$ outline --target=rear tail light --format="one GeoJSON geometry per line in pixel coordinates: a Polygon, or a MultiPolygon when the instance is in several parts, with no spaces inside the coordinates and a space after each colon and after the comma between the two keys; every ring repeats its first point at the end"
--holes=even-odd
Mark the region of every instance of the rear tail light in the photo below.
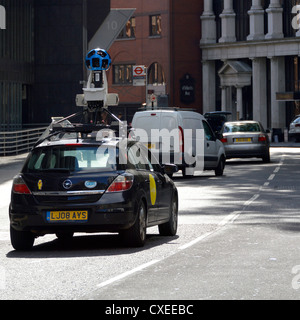
{"type": "Polygon", "coordinates": [[[296,124],[295,127],[300,127],[300,124],[296,124]]]}
{"type": "Polygon", "coordinates": [[[227,143],[228,142],[227,138],[224,138],[224,137],[219,140],[223,143],[227,143]]]}
{"type": "Polygon", "coordinates": [[[179,148],[180,152],[182,152],[183,154],[184,150],[184,133],[182,127],[179,126],[178,128],[179,130],[179,148]]]}
{"type": "Polygon", "coordinates": [[[265,142],[267,139],[268,138],[264,135],[260,135],[258,139],[259,142],[265,142]]]}
{"type": "Polygon", "coordinates": [[[23,179],[20,175],[19,175],[15,177],[13,181],[13,185],[12,189],[14,193],[21,194],[31,194],[31,192],[30,190],[23,179]]]}
{"type": "Polygon", "coordinates": [[[134,177],[132,174],[121,174],[123,175],[119,175],[112,183],[109,187],[107,191],[108,192],[117,192],[129,190],[132,186],[133,185],[134,177]]]}

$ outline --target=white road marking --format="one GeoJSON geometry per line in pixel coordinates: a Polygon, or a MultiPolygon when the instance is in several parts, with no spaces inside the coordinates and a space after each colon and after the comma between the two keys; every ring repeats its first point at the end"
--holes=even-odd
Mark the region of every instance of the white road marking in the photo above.
{"type": "Polygon", "coordinates": [[[102,288],[117,281],[125,278],[131,275],[148,267],[155,264],[162,260],[153,260],[149,262],[142,265],[138,267],[123,273],[115,277],[101,283],[97,285],[97,288],[102,288]]]}
{"type": "Polygon", "coordinates": [[[279,167],[276,167],[273,173],[278,173],[280,169],[280,165],[279,167]]]}
{"type": "Polygon", "coordinates": [[[187,248],[192,246],[209,236],[215,232],[217,231],[215,230],[207,233],[206,233],[199,237],[182,246],[181,246],[177,249],[182,250],[187,249],[187,248]]]}
{"type": "Polygon", "coordinates": [[[271,181],[275,178],[275,174],[271,174],[268,179],[270,181],[271,181]]]}
{"type": "Polygon", "coordinates": [[[244,207],[246,207],[250,205],[256,200],[258,199],[260,195],[259,194],[255,194],[253,197],[244,203],[244,207]]]}

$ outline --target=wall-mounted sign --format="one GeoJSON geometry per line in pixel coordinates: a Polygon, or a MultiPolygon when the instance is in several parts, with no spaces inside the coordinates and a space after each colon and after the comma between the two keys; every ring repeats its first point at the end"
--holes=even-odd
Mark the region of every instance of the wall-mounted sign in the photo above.
{"type": "Polygon", "coordinates": [[[182,103],[189,104],[194,102],[195,100],[195,81],[189,74],[185,74],[183,78],[180,79],[180,100],[182,103]]]}
{"type": "Polygon", "coordinates": [[[134,66],[133,67],[133,86],[145,86],[146,84],[146,69],[144,65],[136,65],[134,66]]]}

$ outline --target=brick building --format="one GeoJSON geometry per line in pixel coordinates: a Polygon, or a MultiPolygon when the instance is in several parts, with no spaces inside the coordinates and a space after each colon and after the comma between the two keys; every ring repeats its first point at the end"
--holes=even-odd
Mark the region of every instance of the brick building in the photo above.
{"type": "Polygon", "coordinates": [[[179,0],[154,0],[150,1],[130,0],[111,0],[111,8],[136,8],[135,12],[122,32],[109,51],[113,61],[113,65],[108,74],[110,91],[118,93],[120,98],[120,106],[117,108],[129,122],[135,111],[147,101],[149,105],[151,93],[156,96],[155,106],[178,106],[192,108],[202,111],[201,68],[201,52],[199,46],[201,35],[201,25],[200,18],[203,8],[203,1],[191,0],[187,3],[179,0]],[[132,67],[135,65],[145,65],[147,69],[147,86],[133,86],[132,67]]]}

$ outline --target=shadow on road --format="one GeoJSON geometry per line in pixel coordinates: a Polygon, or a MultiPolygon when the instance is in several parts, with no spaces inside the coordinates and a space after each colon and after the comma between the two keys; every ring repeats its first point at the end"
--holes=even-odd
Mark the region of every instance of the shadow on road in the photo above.
{"type": "Polygon", "coordinates": [[[73,238],[66,241],[56,239],[36,245],[29,251],[11,251],[6,254],[7,258],[24,258],[28,259],[43,258],[64,258],[102,256],[125,255],[143,251],[144,250],[148,250],[154,247],[176,240],[180,236],[170,237],[164,237],[157,234],[149,233],[151,234],[147,234],[147,239],[144,247],[140,248],[131,248],[123,244],[118,234],[111,234],[77,235],[75,234],[73,238]]]}

